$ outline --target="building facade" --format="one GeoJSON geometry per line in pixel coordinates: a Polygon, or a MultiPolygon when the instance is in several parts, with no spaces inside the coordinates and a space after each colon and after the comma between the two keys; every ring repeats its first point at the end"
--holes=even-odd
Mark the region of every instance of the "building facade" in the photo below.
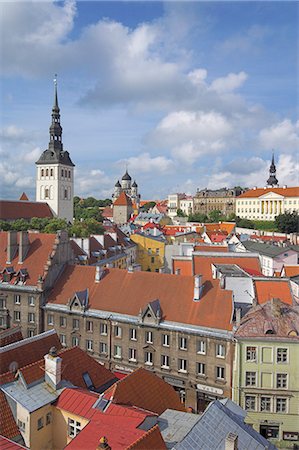
{"type": "Polygon", "coordinates": [[[67,222],[72,222],[74,214],[73,209],[74,185],[74,165],[70,157],[69,152],[63,150],[62,135],[62,128],[60,122],[60,109],[58,105],[57,84],[55,79],[55,85],[54,104],[52,110],[52,120],[49,131],[50,133],[50,139],[48,147],[42,154],[36,164],[36,202],[47,202],[57,217],[67,220],[67,222]]]}
{"type": "Polygon", "coordinates": [[[146,271],[154,272],[158,272],[164,268],[165,248],[165,239],[162,237],[157,236],[157,237],[138,232],[131,235],[131,240],[137,244],[137,263],[141,265],[141,270],[146,271]]]}
{"type": "Polygon", "coordinates": [[[131,199],[125,192],[121,192],[121,193],[118,198],[114,201],[113,208],[113,222],[117,225],[122,225],[127,223],[133,213],[133,207],[131,199]]]}
{"type": "Polygon", "coordinates": [[[208,215],[213,211],[220,211],[222,215],[228,216],[235,213],[236,199],[242,192],[242,190],[238,188],[222,188],[224,189],[212,190],[208,189],[198,190],[194,198],[194,214],[201,214],[208,215]]]}

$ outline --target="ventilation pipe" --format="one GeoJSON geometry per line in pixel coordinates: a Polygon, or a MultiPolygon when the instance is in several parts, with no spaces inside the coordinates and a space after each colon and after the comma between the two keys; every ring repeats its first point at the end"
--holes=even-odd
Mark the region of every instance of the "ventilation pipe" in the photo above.
{"type": "Polygon", "coordinates": [[[202,281],[202,275],[195,275],[194,278],[194,296],[193,300],[195,301],[199,301],[201,299],[202,295],[203,286],[202,281]]]}

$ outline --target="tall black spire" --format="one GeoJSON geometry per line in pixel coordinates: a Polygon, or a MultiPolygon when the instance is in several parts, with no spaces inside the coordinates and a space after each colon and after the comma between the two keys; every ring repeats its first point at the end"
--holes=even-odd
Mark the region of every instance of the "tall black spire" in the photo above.
{"type": "Polygon", "coordinates": [[[267,183],[268,185],[273,187],[278,185],[278,181],[276,177],[276,168],[274,158],[274,151],[272,154],[272,159],[269,171],[269,177],[267,181],[267,183]]]}

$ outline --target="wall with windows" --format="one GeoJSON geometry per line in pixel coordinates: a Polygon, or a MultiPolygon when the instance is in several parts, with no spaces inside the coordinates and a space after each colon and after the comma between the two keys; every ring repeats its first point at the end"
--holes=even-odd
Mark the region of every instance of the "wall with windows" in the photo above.
{"type": "Polygon", "coordinates": [[[248,414],[246,419],[257,431],[268,433],[268,438],[272,436],[282,441],[284,432],[298,432],[299,414],[299,381],[298,377],[299,365],[299,349],[298,342],[286,338],[281,340],[242,340],[238,342],[234,365],[233,390],[233,400],[246,410],[248,414]]]}
{"type": "MultiPolygon", "coordinates": [[[[83,417],[75,415],[69,412],[53,407],[53,429],[56,431],[53,434],[53,448],[58,449],[62,449],[75,437],[77,433],[87,425],[89,421],[83,417]]],[[[39,448],[43,448],[42,446],[39,448]]]]}
{"type": "Polygon", "coordinates": [[[137,263],[141,265],[141,269],[144,271],[159,272],[160,268],[164,267],[165,261],[164,262],[165,252],[165,242],[159,241],[158,239],[154,239],[148,236],[143,235],[139,234],[131,234],[131,240],[137,244],[137,263]]]}

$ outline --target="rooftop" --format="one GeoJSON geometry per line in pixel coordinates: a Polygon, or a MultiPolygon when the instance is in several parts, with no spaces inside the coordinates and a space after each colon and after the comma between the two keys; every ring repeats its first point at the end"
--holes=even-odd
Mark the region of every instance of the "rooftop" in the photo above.
{"type": "Polygon", "coordinates": [[[18,341],[23,340],[23,338],[22,333],[20,327],[17,326],[3,330],[0,331],[0,347],[2,347],[18,341]]]}
{"type": "Polygon", "coordinates": [[[121,193],[114,203],[113,206],[132,206],[132,202],[130,198],[128,197],[124,191],[121,192],[121,193]]]}
{"type": "Polygon", "coordinates": [[[11,200],[0,200],[0,220],[15,220],[23,218],[28,220],[34,217],[43,218],[54,218],[53,213],[51,209],[47,203],[39,202],[25,201],[21,199],[17,201],[11,200]]]}
{"type": "Polygon", "coordinates": [[[258,188],[249,190],[238,196],[238,199],[249,198],[254,198],[262,196],[266,194],[271,193],[277,194],[286,197],[298,197],[299,195],[299,187],[274,187],[276,188],[270,187],[272,188],[258,188]]]}
{"type": "Polygon", "coordinates": [[[287,247],[283,247],[266,243],[254,242],[249,240],[247,241],[243,241],[242,243],[243,245],[246,249],[247,250],[251,252],[255,252],[263,255],[271,257],[275,257],[282,254],[282,253],[286,253],[290,251],[292,251],[293,250],[287,247]]]}

